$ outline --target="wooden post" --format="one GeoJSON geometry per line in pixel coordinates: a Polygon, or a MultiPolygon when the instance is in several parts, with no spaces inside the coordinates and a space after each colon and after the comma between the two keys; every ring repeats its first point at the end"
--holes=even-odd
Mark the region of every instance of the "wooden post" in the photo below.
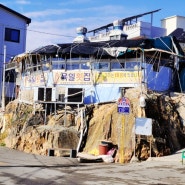
{"type": "Polygon", "coordinates": [[[150,159],[151,157],[151,153],[152,151],[151,146],[151,142],[152,136],[150,136],[150,159]]]}

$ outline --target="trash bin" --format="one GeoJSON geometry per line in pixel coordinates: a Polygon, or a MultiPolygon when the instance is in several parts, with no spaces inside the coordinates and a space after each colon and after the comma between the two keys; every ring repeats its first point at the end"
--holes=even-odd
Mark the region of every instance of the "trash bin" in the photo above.
{"type": "Polygon", "coordinates": [[[99,155],[106,155],[108,151],[108,145],[106,144],[100,144],[99,147],[99,155]]]}

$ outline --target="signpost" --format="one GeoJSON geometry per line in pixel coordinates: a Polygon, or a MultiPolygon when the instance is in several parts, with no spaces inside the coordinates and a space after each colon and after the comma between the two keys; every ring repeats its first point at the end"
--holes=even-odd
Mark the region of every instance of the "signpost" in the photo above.
{"type": "MultiPolygon", "coordinates": [[[[126,133],[126,128],[124,127],[127,127],[127,120],[125,119],[123,119],[121,127],[121,135],[120,139],[121,139],[119,150],[119,161],[120,163],[124,163],[125,145],[125,141],[126,135],[125,137],[126,133]]],[[[118,102],[118,108],[117,106],[118,113],[125,115],[128,115],[130,112],[130,102],[128,98],[123,97],[119,99],[118,102]]],[[[125,117],[126,116],[122,117],[125,118],[125,117]]]]}
{"type": "Polygon", "coordinates": [[[118,113],[127,114],[131,113],[130,112],[130,100],[129,102],[128,98],[123,97],[119,99],[118,102],[118,113]]]}

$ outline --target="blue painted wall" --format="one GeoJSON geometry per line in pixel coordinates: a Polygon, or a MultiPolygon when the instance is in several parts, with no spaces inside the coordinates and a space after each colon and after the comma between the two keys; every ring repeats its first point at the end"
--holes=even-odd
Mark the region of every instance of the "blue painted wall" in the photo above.
{"type": "Polygon", "coordinates": [[[170,86],[171,86],[172,76],[172,69],[168,67],[164,67],[164,66],[159,67],[159,71],[158,72],[153,70],[153,65],[151,64],[145,64],[146,70],[145,77],[145,81],[147,84],[148,89],[161,92],[169,90],[170,86]]]}

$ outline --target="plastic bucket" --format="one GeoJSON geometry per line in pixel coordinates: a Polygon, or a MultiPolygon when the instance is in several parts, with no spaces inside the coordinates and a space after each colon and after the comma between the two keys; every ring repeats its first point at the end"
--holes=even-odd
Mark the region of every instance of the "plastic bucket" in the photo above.
{"type": "Polygon", "coordinates": [[[106,144],[100,144],[99,147],[99,155],[106,155],[108,151],[108,145],[106,144]]]}

